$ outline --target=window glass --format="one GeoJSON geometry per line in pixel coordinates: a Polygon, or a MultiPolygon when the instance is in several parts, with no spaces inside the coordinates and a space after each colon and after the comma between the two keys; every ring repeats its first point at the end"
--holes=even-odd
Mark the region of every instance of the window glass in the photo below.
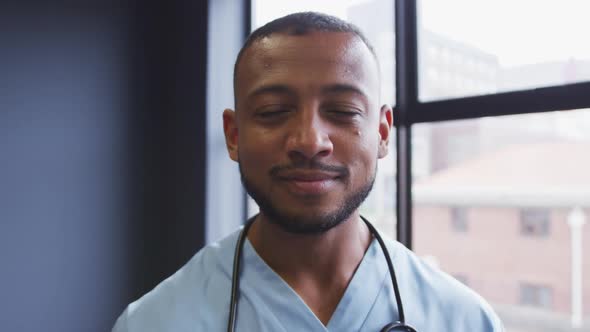
{"type": "MultiPolygon", "coordinates": [[[[341,18],[358,26],[368,39],[374,48],[379,60],[381,76],[381,103],[393,105],[395,93],[395,66],[394,57],[395,53],[394,24],[394,2],[387,0],[301,0],[297,1],[285,0],[254,0],[253,4],[252,21],[255,29],[279,17],[297,12],[308,11],[314,11],[328,14],[341,18]]],[[[396,220],[395,213],[395,134],[392,130],[389,155],[385,158],[380,160],[373,190],[361,208],[362,215],[368,218],[379,230],[395,239],[396,220]]],[[[248,212],[250,216],[258,214],[258,208],[253,200],[249,197],[248,212]]]]}
{"type": "Polygon", "coordinates": [[[537,208],[531,209],[530,207],[525,209],[521,209],[520,214],[521,234],[527,236],[549,236],[550,223],[551,219],[549,209],[543,208],[541,209],[537,208]]]}
{"type": "Polygon", "coordinates": [[[546,286],[532,284],[524,282],[519,285],[520,297],[520,304],[523,306],[527,306],[545,308],[549,309],[552,307],[553,297],[551,288],[546,286]]]}
{"type": "Polygon", "coordinates": [[[452,229],[457,232],[467,232],[468,228],[467,211],[467,209],[458,207],[454,207],[450,209],[451,217],[451,221],[452,229]]]}
{"type": "Polygon", "coordinates": [[[590,80],[590,43],[585,42],[587,33],[590,29],[590,21],[586,18],[590,10],[590,1],[580,0],[549,1],[545,0],[492,0],[422,0],[418,3],[419,27],[418,31],[419,63],[419,99],[426,101],[495,93],[580,82],[590,80]]]}
{"type": "Polygon", "coordinates": [[[587,331],[590,322],[590,195],[590,110],[581,110],[489,118],[415,125],[413,138],[421,142],[411,153],[420,157],[414,160],[414,167],[422,172],[415,172],[413,191],[414,251],[429,261],[436,261],[441,269],[465,283],[489,301],[504,321],[507,332],[587,331]]]}

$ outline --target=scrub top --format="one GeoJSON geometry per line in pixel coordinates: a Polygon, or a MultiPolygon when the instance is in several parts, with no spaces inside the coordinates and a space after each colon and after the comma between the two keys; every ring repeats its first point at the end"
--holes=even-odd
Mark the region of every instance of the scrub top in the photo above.
{"type": "MultiPolygon", "coordinates": [[[[395,297],[385,258],[377,241],[373,240],[328,324],[324,326],[294,290],[260,258],[248,240],[244,245],[237,318],[236,331],[307,331],[314,332],[337,331],[380,331],[385,325],[398,319],[395,297]]],[[[239,235],[238,231],[224,239],[203,248],[182,268],[140,299],[129,305],[116,322],[112,332],[152,332],[171,331],[180,332],[213,331],[226,331],[228,322],[234,249],[239,235]]],[[[400,243],[384,237],[396,272],[407,322],[419,332],[495,332],[504,331],[501,322],[488,304],[478,295],[462,284],[441,271],[428,265],[400,243]]]]}

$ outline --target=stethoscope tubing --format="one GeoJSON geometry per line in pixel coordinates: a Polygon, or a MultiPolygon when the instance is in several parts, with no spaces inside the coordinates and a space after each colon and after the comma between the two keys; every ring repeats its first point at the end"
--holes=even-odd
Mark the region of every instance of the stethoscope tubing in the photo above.
{"type": "Polygon", "coordinates": [[[241,232],[236,245],[234,256],[233,268],[232,277],[231,298],[230,303],[230,312],[228,322],[228,332],[233,332],[235,328],[235,322],[237,311],[237,304],[238,300],[237,298],[239,290],[239,278],[241,262],[241,254],[244,243],[249,229],[256,217],[252,217],[244,226],[241,232]]]}
{"type": "Polygon", "coordinates": [[[398,310],[399,320],[402,324],[405,322],[405,315],[403,309],[400,292],[392,261],[389,252],[386,247],[385,244],[377,230],[375,228],[368,220],[361,216],[361,218],[365,223],[368,227],[371,233],[377,240],[381,248],[386,260],[388,267],[391,280],[394,290],[398,310]]]}
{"type": "MultiPolygon", "coordinates": [[[[376,238],[387,262],[389,272],[394,290],[399,318],[398,322],[387,324],[380,332],[399,331],[415,332],[415,329],[405,323],[405,315],[403,309],[400,292],[391,258],[385,244],[376,228],[365,218],[361,216],[361,219],[364,221],[372,235],[376,238]]],[[[235,330],[239,289],[239,278],[242,260],[241,255],[246,237],[249,229],[255,219],[256,216],[248,220],[240,234],[235,248],[233,266],[230,304],[230,308],[227,331],[232,332],[235,330]]]]}

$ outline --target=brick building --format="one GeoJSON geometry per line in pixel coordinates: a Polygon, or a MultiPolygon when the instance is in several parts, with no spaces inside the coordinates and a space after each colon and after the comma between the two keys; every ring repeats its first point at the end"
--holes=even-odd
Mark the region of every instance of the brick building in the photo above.
{"type": "Polygon", "coordinates": [[[590,317],[590,224],[590,142],[553,142],[509,145],[499,150],[481,155],[437,172],[418,181],[414,189],[414,248],[418,254],[425,256],[440,267],[475,290],[495,305],[500,307],[527,310],[533,315],[554,315],[557,320],[573,318],[579,309],[587,324],[590,317]],[[569,219],[586,218],[586,225],[572,226],[569,219]],[[577,245],[572,243],[577,235],[581,241],[577,245]]]}

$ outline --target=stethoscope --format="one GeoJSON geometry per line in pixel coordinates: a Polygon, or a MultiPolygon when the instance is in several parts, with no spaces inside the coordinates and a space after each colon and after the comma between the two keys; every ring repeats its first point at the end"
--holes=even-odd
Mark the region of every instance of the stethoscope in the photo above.
{"type": "MultiPolygon", "coordinates": [[[[417,332],[414,328],[405,323],[405,317],[398,285],[393,266],[389,253],[381,237],[378,232],[368,220],[361,216],[362,220],[364,221],[372,235],[376,238],[381,248],[387,262],[388,268],[395,294],[399,317],[399,321],[393,322],[386,325],[381,329],[381,332],[417,332]]],[[[239,274],[241,263],[241,256],[244,243],[249,229],[256,217],[252,217],[245,225],[239,236],[235,249],[233,269],[232,280],[230,308],[230,312],[228,322],[228,332],[234,332],[235,327],[238,299],[237,301],[239,286],[239,274]]]]}

